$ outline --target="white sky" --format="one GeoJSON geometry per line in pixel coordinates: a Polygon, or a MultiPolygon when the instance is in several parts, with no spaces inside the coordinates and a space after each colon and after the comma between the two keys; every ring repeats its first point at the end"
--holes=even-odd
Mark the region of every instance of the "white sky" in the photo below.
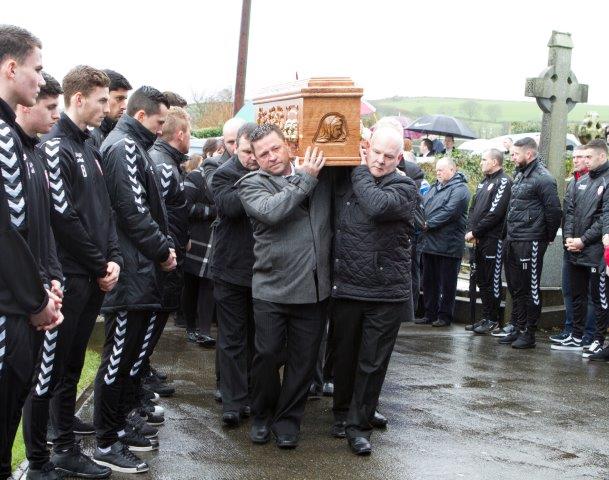
{"type": "MultiPolygon", "coordinates": [[[[301,79],[313,76],[351,76],[364,90],[365,97],[372,99],[391,96],[434,96],[523,100],[525,78],[538,75],[547,63],[547,43],[552,30],[571,32],[574,44],[572,68],[580,82],[589,84],[589,103],[609,104],[606,28],[608,24],[609,4],[608,0],[590,0],[584,3],[560,0],[463,1],[439,0],[424,2],[380,0],[252,0],[246,96],[251,98],[260,88],[293,80],[297,71],[301,79]]],[[[124,74],[135,88],[145,83],[163,90],[172,89],[191,101],[194,93],[210,93],[226,87],[234,88],[240,20],[241,0],[105,1],[27,1],[3,0],[11,6],[2,10],[1,23],[12,23],[29,29],[43,41],[44,68],[59,80],[74,65],[87,64],[100,68],[111,68],[124,74]]]]}

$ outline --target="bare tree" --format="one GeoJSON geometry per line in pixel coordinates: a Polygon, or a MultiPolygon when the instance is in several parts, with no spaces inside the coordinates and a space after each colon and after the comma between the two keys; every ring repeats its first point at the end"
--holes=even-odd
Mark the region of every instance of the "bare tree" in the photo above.
{"type": "Polygon", "coordinates": [[[233,92],[231,88],[226,88],[217,92],[208,95],[208,94],[193,92],[193,103],[188,106],[192,120],[193,128],[198,129],[200,128],[221,126],[227,120],[232,117],[233,92]]]}

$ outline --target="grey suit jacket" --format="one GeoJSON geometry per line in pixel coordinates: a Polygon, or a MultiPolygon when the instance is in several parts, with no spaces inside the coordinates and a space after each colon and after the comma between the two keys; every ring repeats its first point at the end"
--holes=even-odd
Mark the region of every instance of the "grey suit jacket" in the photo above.
{"type": "Polygon", "coordinates": [[[331,184],[329,171],[322,171],[317,179],[301,171],[289,177],[274,176],[262,171],[255,171],[238,180],[239,195],[253,226],[255,262],[253,268],[252,290],[253,298],[276,303],[291,304],[315,303],[330,297],[330,258],[332,237],[331,224],[331,184]]]}

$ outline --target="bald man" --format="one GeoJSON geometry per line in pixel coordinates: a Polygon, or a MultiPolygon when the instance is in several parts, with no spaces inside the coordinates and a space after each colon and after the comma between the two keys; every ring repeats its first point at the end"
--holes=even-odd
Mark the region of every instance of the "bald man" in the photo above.
{"type": "Polygon", "coordinates": [[[435,327],[445,327],[451,325],[453,318],[457,279],[464,247],[464,238],[466,226],[466,215],[470,196],[466,177],[456,169],[456,165],[450,157],[443,157],[436,162],[436,173],[437,179],[423,199],[426,223],[425,223],[422,243],[423,281],[423,290],[425,310],[425,317],[416,323],[431,324],[435,327]]]}
{"type": "Polygon", "coordinates": [[[333,272],[334,280],[332,290],[335,352],[335,385],[333,401],[334,424],[332,428],[332,436],[346,437],[353,452],[358,455],[371,454],[370,438],[372,430],[371,421],[375,412],[387,368],[401,321],[413,317],[411,282],[411,239],[414,232],[413,212],[419,199],[418,190],[414,181],[396,169],[401,158],[403,143],[401,135],[389,127],[381,127],[374,132],[368,152],[362,152],[361,165],[353,169],[337,186],[333,272]]]}

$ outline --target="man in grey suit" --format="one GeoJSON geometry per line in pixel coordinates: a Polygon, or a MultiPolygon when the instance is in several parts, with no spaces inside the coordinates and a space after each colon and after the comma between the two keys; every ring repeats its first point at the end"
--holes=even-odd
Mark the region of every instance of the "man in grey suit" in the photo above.
{"type": "Polygon", "coordinates": [[[246,175],[237,182],[240,197],[246,212],[251,218],[254,236],[254,259],[252,289],[256,335],[255,342],[255,354],[252,366],[252,407],[253,421],[250,436],[254,443],[268,443],[272,430],[279,448],[296,448],[308,390],[312,380],[326,314],[326,301],[330,294],[330,268],[331,234],[330,215],[331,185],[325,171],[320,173],[325,161],[322,151],[308,149],[302,162],[292,163],[288,146],[280,129],[273,125],[263,124],[253,132],[250,139],[260,170],[246,175]],[[282,383],[279,374],[279,358],[287,343],[287,354],[282,383]]]}

